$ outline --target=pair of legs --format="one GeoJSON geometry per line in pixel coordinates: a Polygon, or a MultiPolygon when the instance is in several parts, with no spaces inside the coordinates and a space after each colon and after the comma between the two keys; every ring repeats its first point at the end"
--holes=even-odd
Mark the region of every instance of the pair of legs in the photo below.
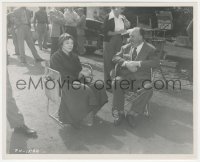
{"type": "Polygon", "coordinates": [[[114,63],[113,65],[112,59],[115,54],[120,51],[122,44],[122,39],[120,35],[115,35],[117,36],[112,36],[110,40],[108,41],[110,42],[103,42],[103,51],[104,67],[104,81],[106,84],[108,80],[111,80],[110,73],[113,68],[114,68],[114,63]]]}
{"type": "Polygon", "coordinates": [[[97,89],[102,87],[102,85],[94,85],[93,83],[89,84],[82,84],[81,83],[80,88],[75,89],[70,85],[65,84],[63,88],[62,89],[62,93],[61,102],[59,110],[59,117],[62,122],[66,123],[70,123],[73,125],[77,126],[82,122],[84,122],[84,119],[88,117],[88,113],[91,118],[92,116],[91,114],[95,115],[102,107],[108,100],[108,98],[105,89],[97,89]]]}
{"type": "Polygon", "coordinates": [[[11,128],[15,130],[15,132],[22,133],[30,137],[36,137],[36,131],[33,130],[29,128],[25,125],[24,117],[23,116],[20,112],[16,104],[16,102],[12,94],[12,88],[9,79],[8,72],[7,75],[7,103],[6,112],[7,118],[11,128]]]}
{"type": "Polygon", "coordinates": [[[41,60],[40,56],[39,56],[35,47],[34,42],[32,36],[31,29],[30,31],[30,26],[22,24],[22,25],[17,28],[17,39],[18,45],[20,56],[22,62],[25,62],[26,58],[25,60],[25,53],[24,42],[25,40],[27,44],[30,49],[32,54],[36,61],[37,60],[41,60]]]}
{"type": "Polygon", "coordinates": [[[58,43],[59,37],[51,37],[51,55],[53,55],[58,49],[58,43]]]}
{"type": "Polygon", "coordinates": [[[124,77],[121,77],[119,76],[115,78],[112,83],[113,97],[113,104],[112,109],[113,115],[114,117],[118,116],[123,118],[124,116],[124,112],[125,96],[124,96],[126,91],[138,92],[136,91],[139,90],[142,92],[132,101],[131,109],[127,110],[127,115],[133,116],[136,114],[141,114],[144,112],[146,104],[148,103],[153,94],[153,90],[151,88],[147,89],[146,89],[142,86],[143,84],[143,80],[131,80],[124,77]]]}
{"type": "Polygon", "coordinates": [[[13,42],[15,49],[15,55],[19,55],[19,50],[17,38],[17,35],[14,29],[12,31],[12,36],[13,42]]]}
{"type": "Polygon", "coordinates": [[[42,50],[42,48],[47,48],[47,35],[48,37],[47,32],[47,24],[43,24],[39,23],[37,25],[38,41],[38,42],[40,50],[42,50]]]}
{"type": "Polygon", "coordinates": [[[84,44],[85,46],[85,42],[86,40],[85,35],[78,35],[77,38],[78,51],[80,55],[84,55],[86,51],[85,47],[84,44]]]}

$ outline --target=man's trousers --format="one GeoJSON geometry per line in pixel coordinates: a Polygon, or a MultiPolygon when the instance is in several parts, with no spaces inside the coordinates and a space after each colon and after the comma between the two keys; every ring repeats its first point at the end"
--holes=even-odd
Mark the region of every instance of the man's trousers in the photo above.
{"type": "Polygon", "coordinates": [[[45,47],[46,49],[47,45],[47,24],[44,24],[38,23],[37,26],[38,40],[39,48],[42,49],[42,47],[45,47]]]}
{"type": "Polygon", "coordinates": [[[12,95],[12,88],[9,80],[9,76],[7,74],[7,99],[6,112],[7,118],[11,128],[16,128],[24,125],[24,118],[22,114],[20,112],[16,104],[16,102],[12,95]]]}
{"type": "Polygon", "coordinates": [[[28,25],[22,25],[24,24],[20,25],[17,29],[17,38],[19,50],[20,56],[22,61],[23,60],[24,62],[25,58],[25,53],[24,42],[25,40],[27,44],[31,51],[33,56],[34,56],[35,59],[40,59],[40,56],[39,56],[35,47],[32,35],[30,28],[30,26],[28,25]]]}
{"type": "MultiPolygon", "coordinates": [[[[117,77],[113,80],[112,84],[113,96],[113,102],[112,111],[117,110],[121,113],[125,112],[124,111],[125,97],[125,92],[128,91],[137,92],[135,91],[140,90],[143,88],[142,83],[144,81],[140,80],[136,81],[137,80],[132,80],[121,77],[117,77]],[[130,85],[127,84],[129,83],[130,85]]],[[[129,102],[133,102],[131,104],[131,109],[126,113],[131,114],[132,114],[133,111],[137,113],[142,114],[144,111],[146,105],[149,101],[153,94],[153,92],[152,88],[150,89],[143,89],[143,90],[135,99],[135,100],[129,102]]]]}

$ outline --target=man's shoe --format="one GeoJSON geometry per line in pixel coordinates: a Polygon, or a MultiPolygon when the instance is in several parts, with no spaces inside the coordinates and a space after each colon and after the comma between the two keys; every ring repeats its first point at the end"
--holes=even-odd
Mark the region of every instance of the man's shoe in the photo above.
{"type": "Polygon", "coordinates": [[[122,122],[124,120],[125,116],[123,113],[119,113],[119,111],[118,110],[114,110],[113,113],[114,120],[114,124],[115,126],[119,126],[122,122]]]}
{"type": "Polygon", "coordinates": [[[40,58],[36,59],[35,58],[35,62],[39,62],[46,61],[44,59],[40,58]]]}
{"type": "Polygon", "coordinates": [[[29,128],[25,125],[23,125],[23,126],[15,128],[14,127],[14,132],[21,133],[29,137],[37,137],[37,132],[34,130],[29,128]]]}
{"type": "Polygon", "coordinates": [[[122,122],[124,119],[124,117],[122,116],[117,119],[114,119],[114,124],[115,126],[119,126],[122,122]]]}
{"type": "Polygon", "coordinates": [[[126,118],[129,125],[133,128],[137,127],[136,126],[136,120],[134,116],[132,115],[127,115],[126,118]]]}

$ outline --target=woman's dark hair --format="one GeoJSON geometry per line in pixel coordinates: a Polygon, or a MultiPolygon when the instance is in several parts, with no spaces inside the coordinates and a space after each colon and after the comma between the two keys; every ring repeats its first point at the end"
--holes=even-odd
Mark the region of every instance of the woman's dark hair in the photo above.
{"type": "Polygon", "coordinates": [[[64,33],[59,37],[58,44],[59,49],[61,49],[65,40],[73,39],[71,40],[75,41],[74,40],[73,36],[67,33],[64,33]]]}

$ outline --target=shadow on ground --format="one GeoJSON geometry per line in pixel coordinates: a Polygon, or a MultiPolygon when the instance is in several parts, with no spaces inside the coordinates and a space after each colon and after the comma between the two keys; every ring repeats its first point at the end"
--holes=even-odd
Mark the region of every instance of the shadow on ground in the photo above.
{"type": "Polygon", "coordinates": [[[33,58],[29,56],[26,56],[27,63],[25,64],[20,63],[19,59],[17,57],[13,58],[15,57],[9,57],[9,65],[14,65],[20,67],[26,67],[28,70],[29,71],[23,74],[28,75],[43,75],[44,73],[44,68],[41,63],[42,62],[39,62],[35,63],[33,58]]]}
{"type": "MultiPolygon", "coordinates": [[[[178,144],[193,144],[193,116],[191,112],[184,111],[175,109],[165,106],[159,107],[161,106],[155,103],[151,103],[151,112],[152,116],[149,118],[142,116],[138,119],[136,128],[131,128],[125,120],[119,127],[114,127],[112,123],[105,121],[101,124],[97,124],[90,128],[85,127],[85,128],[80,130],[76,130],[71,127],[67,127],[59,130],[59,133],[67,149],[77,153],[82,151],[84,152],[88,152],[90,151],[87,146],[97,145],[102,147],[102,146],[111,150],[120,152],[120,149],[124,146],[124,142],[119,138],[115,138],[120,136],[129,138],[131,137],[127,137],[127,133],[131,133],[135,137],[149,139],[154,139],[154,144],[159,143],[156,139],[158,136],[162,138],[167,141],[178,144]]],[[[147,149],[149,153],[160,153],[158,149],[157,152],[153,151],[147,149]]],[[[101,153],[100,151],[96,153],[101,153]]]]}
{"type": "MultiPolygon", "coordinates": [[[[62,129],[59,130],[59,133],[62,139],[68,150],[74,151],[77,152],[84,151],[88,152],[90,151],[87,146],[88,145],[92,146],[93,145],[98,145],[98,147],[102,147],[103,146],[108,148],[112,150],[119,150],[124,144],[123,142],[115,138],[114,136],[125,136],[126,134],[127,133],[123,130],[113,127],[112,123],[104,121],[103,122],[103,123],[94,122],[97,123],[92,127],[84,127],[79,130],[77,130],[72,127],[66,127],[62,129]]],[[[102,119],[97,119],[100,120],[102,119]]]]}

